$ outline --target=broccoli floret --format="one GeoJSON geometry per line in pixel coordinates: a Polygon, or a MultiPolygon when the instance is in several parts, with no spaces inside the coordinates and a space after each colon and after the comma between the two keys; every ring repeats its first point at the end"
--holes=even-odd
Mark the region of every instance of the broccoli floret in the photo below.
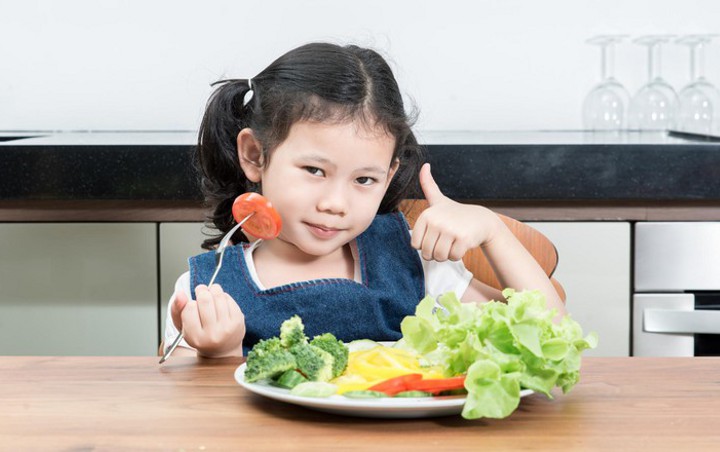
{"type": "Polygon", "coordinates": [[[258,380],[278,378],[283,373],[290,370],[299,370],[309,381],[326,382],[333,378],[342,374],[347,366],[349,352],[346,346],[332,334],[328,333],[314,337],[311,345],[304,331],[304,326],[300,317],[295,315],[282,323],[279,336],[259,341],[248,354],[244,380],[248,382],[253,382],[258,380]]]}
{"type": "Polygon", "coordinates": [[[248,354],[248,359],[252,354],[261,355],[271,352],[271,351],[282,350],[284,349],[279,338],[275,337],[271,337],[273,338],[263,339],[257,342],[253,347],[248,354]]]}
{"type": "Polygon", "coordinates": [[[304,333],[304,326],[300,317],[296,315],[281,323],[280,332],[280,341],[283,347],[290,348],[296,345],[307,344],[308,340],[304,333]]]}
{"type": "Polygon", "coordinates": [[[245,375],[245,381],[252,382],[267,378],[272,378],[288,370],[295,369],[297,365],[295,358],[290,352],[282,347],[278,338],[273,338],[259,341],[248,354],[245,375]]]}
{"type": "Polygon", "coordinates": [[[332,355],[320,348],[307,344],[299,344],[290,348],[290,352],[295,358],[297,365],[297,369],[301,372],[311,381],[328,382],[333,376],[333,363],[334,359],[332,355]]]}
{"type": "Polygon", "coordinates": [[[310,343],[310,345],[317,347],[329,353],[334,358],[333,367],[333,377],[339,377],[345,370],[348,363],[349,351],[347,347],[331,333],[325,333],[321,335],[315,336],[310,343]]]}

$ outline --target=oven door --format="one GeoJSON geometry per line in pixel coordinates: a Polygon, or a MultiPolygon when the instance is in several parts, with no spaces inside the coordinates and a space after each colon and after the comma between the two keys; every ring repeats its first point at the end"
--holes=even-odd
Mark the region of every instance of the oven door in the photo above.
{"type": "Polygon", "coordinates": [[[702,292],[700,293],[653,294],[635,294],[633,298],[633,356],[720,356],[720,292],[702,292]]]}

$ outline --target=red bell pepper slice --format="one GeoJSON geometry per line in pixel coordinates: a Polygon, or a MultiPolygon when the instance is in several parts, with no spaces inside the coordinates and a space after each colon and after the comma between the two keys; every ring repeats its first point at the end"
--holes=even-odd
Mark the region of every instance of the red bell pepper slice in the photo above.
{"type": "Polygon", "coordinates": [[[367,390],[383,392],[389,396],[393,396],[401,392],[407,391],[408,385],[422,379],[422,374],[406,374],[383,381],[368,388],[367,390]]]}
{"type": "Polygon", "coordinates": [[[414,390],[428,392],[434,394],[449,390],[464,389],[465,374],[460,376],[440,379],[423,379],[407,382],[407,390],[414,390]]]}

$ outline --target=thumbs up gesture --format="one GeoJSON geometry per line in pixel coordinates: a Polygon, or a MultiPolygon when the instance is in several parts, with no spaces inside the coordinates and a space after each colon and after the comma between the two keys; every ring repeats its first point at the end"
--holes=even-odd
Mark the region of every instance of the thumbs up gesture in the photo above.
{"type": "Polygon", "coordinates": [[[444,261],[449,259],[455,261],[460,260],[468,250],[489,243],[497,231],[501,220],[491,211],[481,206],[461,204],[447,197],[443,194],[433,178],[430,169],[430,165],[426,163],[421,169],[419,179],[421,187],[429,205],[418,218],[413,229],[411,244],[414,248],[420,250],[422,257],[426,260],[444,261]]]}

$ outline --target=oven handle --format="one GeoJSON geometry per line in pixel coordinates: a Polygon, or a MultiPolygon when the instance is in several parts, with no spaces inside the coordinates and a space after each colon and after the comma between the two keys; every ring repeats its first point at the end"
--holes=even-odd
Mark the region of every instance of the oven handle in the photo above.
{"type": "Polygon", "coordinates": [[[704,310],[685,311],[681,310],[655,309],[645,309],[643,316],[643,330],[647,332],[658,333],[706,334],[720,334],[720,311],[704,310]]]}

